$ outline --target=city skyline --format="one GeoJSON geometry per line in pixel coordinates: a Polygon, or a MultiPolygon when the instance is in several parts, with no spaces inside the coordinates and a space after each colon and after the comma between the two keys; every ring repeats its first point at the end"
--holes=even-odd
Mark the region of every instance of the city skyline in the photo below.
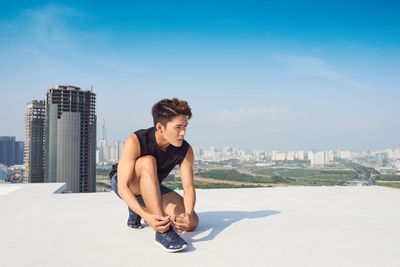
{"type": "MultiPolygon", "coordinates": [[[[209,149],[222,150],[226,148],[233,148],[245,151],[246,152],[250,152],[258,150],[267,151],[278,151],[282,152],[301,151],[329,151],[344,150],[353,152],[360,153],[364,151],[375,152],[387,150],[393,150],[400,149],[400,145],[397,146],[385,147],[374,149],[366,147],[359,149],[350,149],[343,146],[331,147],[324,148],[320,149],[317,149],[313,147],[308,147],[301,149],[288,148],[284,149],[264,149],[259,147],[249,148],[244,148],[239,146],[229,145],[216,145],[212,144],[205,146],[195,145],[191,146],[195,149],[197,148],[206,150],[209,149]]],[[[102,144],[119,144],[114,146],[120,146],[120,154],[122,151],[123,145],[125,142],[124,140],[110,139],[101,139],[97,138],[97,145],[99,149],[102,144]]]]}
{"type": "MultiPolygon", "coordinates": [[[[385,153],[388,158],[396,158],[400,159],[400,148],[389,148],[374,150],[365,149],[358,151],[349,150],[342,147],[334,148],[336,149],[318,150],[314,149],[298,150],[289,149],[285,150],[274,150],[252,149],[246,149],[231,146],[219,147],[214,146],[206,147],[195,146],[193,149],[196,156],[195,160],[199,160],[204,153],[209,154],[210,152],[214,152],[218,153],[217,160],[222,160],[218,158],[221,156],[225,157],[227,153],[236,152],[234,153],[257,154],[264,153],[270,156],[276,153],[283,155],[285,159],[287,158],[291,160],[296,159],[302,160],[306,158],[308,153],[315,153],[328,152],[337,157],[345,159],[349,159],[353,157],[368,156],[375,156],[378,154],[384,155],[385,153]]],[[[118,162],[119,158],[121,155],[124,142],[120,140],[107,140],[102,138],[101,140],[97,140],[96,148],[96,163],[101,163],[118,162]]],[[[0,136],[0,139],[8,138],[9,139],[15,139],[15,136],[0,136]]],[[[24,141],[15,140],[15,142],[24,143],[24,141]]],[[[25,146],[30,143],[25,142],[25,146]]],[[[0,164],[4,164],[6,162],[0,162],[0,164]]],[[[10,164],[18,166],[20,164],[10,164]]],[[[274,156],[271,157],[274,161],[274,156]]]]}
{"type": "MultiPolygon", "coordinates": [[[[399,147],[400,124],[397,115],[400,111],[397,101],[399,97],[400,41],[398,12],[400,7],[399,3],[372,1],[367,3],[354,1],[329,3],[311,2],[307,5],[294,1],[264,4],[252,1],[187,3],[178,2],[146,4],[141,2],[107,5],[100,3],[93,7],[88,1],[48,2],[35,1],[34,3],[3,3],[0,13],[0,56],[1,95],[4,103],[0,106],[1,136],[14,136],[23,141],[25,104],[34,99],[44,99],[44,90],[59,84],[70,84],[88,90],[92,84],[98,97],[97,105],[98,125],[103,118],[107,126],[108,140],[124,140],[135,130],[152,126],[151,106],[163,97],[176,97],[188,100],[195,114],[189,123],[187,139],[193,147],[230,146],[252,149],[280,150],[333,149],[340,147],[356,151],[367,149],[373,150],[399,147]]],[[[97,136],[101,136],[99,126],[97,136]]]]}

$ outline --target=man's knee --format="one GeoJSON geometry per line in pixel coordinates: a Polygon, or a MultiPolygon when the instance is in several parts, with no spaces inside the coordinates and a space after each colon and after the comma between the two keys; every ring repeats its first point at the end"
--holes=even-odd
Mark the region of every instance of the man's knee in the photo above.
{"type": "Polygon", "coordinates": [[[136,164],[143,164],[147,165],[148,164],[152,164],[156,163],[156,158],[155,160],[154,156],[150,155],[144,155],[146,156],[139,157],[136,162],[136,164]]]}
{"type": "Polygon", "coordinates": [[[135,166],[135,170],[138,177],[139,177],[144,173],[149,173],[153,174],[154,172],[157,173],[157,164],[156,160],[153,156],[149,155],[145,155],[147,156],[143,156],[137,159],[135,166]]]}

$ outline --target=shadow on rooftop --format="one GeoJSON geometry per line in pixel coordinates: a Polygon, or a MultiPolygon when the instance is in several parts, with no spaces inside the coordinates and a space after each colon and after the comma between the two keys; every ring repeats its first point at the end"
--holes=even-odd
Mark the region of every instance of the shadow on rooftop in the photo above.
{"type": "Polygon", "coordinates": [[[199,224],[195,231],[191,232],[186,232],[182,234],[183,238],[188,242],[189,246],[187,252],[195,250],[194,246],[191,244],[193,243],[212,240],[219,234],[228,227],[234,223],[239,221],[243,219],[257,219],[267,217],[267,216],[280,214],[280,211],[266,210],[262,210],[258,211],[222,211],[202,212],[198,213],[199,219],[199,224]]]}

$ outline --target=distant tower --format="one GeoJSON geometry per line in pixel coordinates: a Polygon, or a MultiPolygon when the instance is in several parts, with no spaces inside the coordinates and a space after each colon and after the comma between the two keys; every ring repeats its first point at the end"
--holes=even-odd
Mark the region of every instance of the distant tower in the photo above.
{"type": "Polygon", "coordinates": [[[103,117],[102,124],[102,140],[106,140],[106,134],[105,121],[103,117]]]}
{"type": "Polygon", "coordinates": [[[45,106],[44,101],[33,100],[27,104],[27,110],[25,120],[25,134],[26,140],[24,150],[24,164],[26,168],[25,175],[25,181],[32,183],[44,183],[44,136],[45,114],[45,106]]]}
{"type": "Polygon", "coordinates": [[[95,173],[96,161],[96,124],[95,103],[96,97],[92,89],[87,91],[81,91],[79,87],[64,85],[58,85],[46,91],[46,130],[45,161],[45,182],[65,182],[67,186],[67,191],[78,192],[95,192],[96,188],[96,177],[95,173]]]}
{"type": "Polygon", "coordinates": [[[102,124],[102,139],[100,140],[99,147],[99,155],[98,162],[104,162],[108,160],[109,158],[109,150],[108,145],[106,139],[106,134],[105,121],[103,117],[102,124]]]}

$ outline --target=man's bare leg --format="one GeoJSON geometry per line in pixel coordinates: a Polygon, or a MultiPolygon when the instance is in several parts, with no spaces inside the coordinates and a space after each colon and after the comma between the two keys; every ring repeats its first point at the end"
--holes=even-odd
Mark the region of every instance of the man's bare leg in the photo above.
{"type": "MultiPolygon", "coordinates": [[[[141,194],[149,213],[160,216],[168,216],[172,218],[181,214],[185,213],[184,202],[182,196],[175,192],[171,192],[163,195],[161,195],[157,173],[156,160],[151,156],[145,156],[138,159],[135,166],[135,176],[132,182],[129,186],[133,194],[137,195],[141,194]]],[[[190,223],[190,227],[186,231],[194,230],[197,226],[198,222],[198,218],[196,214],[194,214],[193,219],[190,223]]],[[[169,225],[165,227],[165,231],[168,230],[169,225]]],[[[163,228],[160,232],[164,232],[163,228]]]]}
{"type": "Polygon", "coordinates": [[[155,158],[151,156],[145,156],[138,159],[135,166],[136,174],[132,186],[132,192],[141,194],[146,206],[146,208],[149,214],[145,220],[152,228],[156,230],[155,239],[156,244],[162,247],[169,252],[175,252],[183,250],[187,248],[187,243],[176,233],[168,220],[168,217],[164,217],[164,214],[160,189],[157,173],[157,167],[155,158]],[[139,191],[138,188],[137,184],[139,184],[139,191]]]}
{"type": "Polygon", "coordinates": [[[129,186],[130,189],[134,195],[142,195],[142,197],[146,206],[147,214],[146,218],[142,218],[155,230],[162,233],[168,230],[170,226],[170,223],[167,216],[164,216],[161,200],[161,194],[157,175],[157,171],[156,160],[151,156],[140,157],[136,162],[135,167],[135,176],[134,178],[129,186]]]}
{"type": "Polygon", "coordinates": [[[145,156],[138,159],[135,168],[137,171],[137,176],[139,179],[140,193],[146,205],[147,210],[152,214],[163,216],[162,202],[158,178],[157,175],[157,170],[156,161],[154,157],[150,156],[145,156]]]}

